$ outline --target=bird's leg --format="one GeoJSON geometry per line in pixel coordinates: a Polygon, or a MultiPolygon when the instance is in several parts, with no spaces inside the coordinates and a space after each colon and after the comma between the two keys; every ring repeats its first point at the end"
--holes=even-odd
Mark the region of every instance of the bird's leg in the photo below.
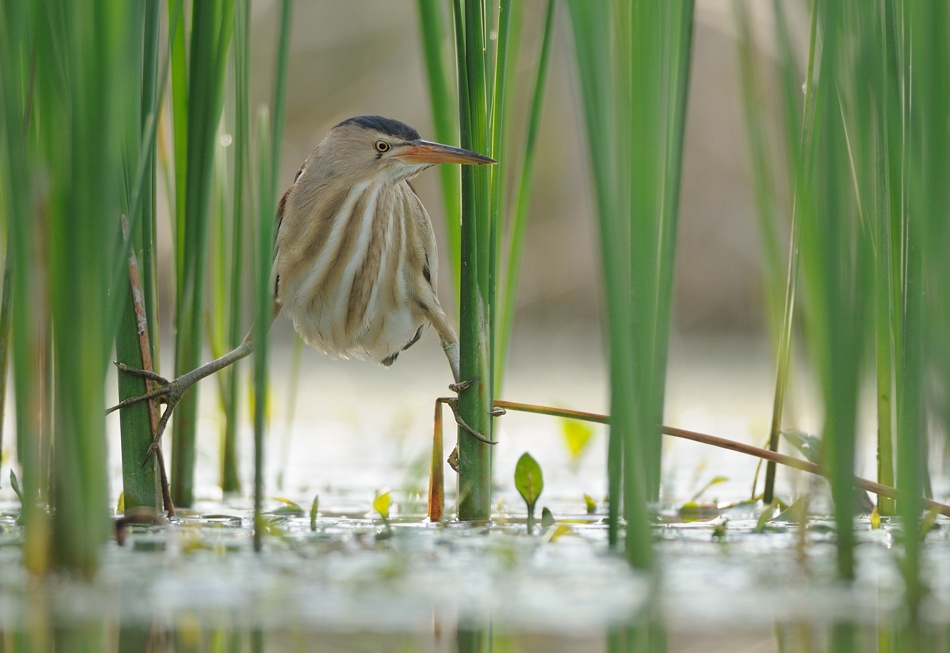
{"type": "Polygon", "coordinates": [[[226,354],[170,381],[153,372],[127,366],[121,363],[115,363],[120,372],[152,380],[160,386],[152,391],[137,397],[129,398],[108,409],[107,413],[150,399],[157,398],[165,403],[166,407],[162,414],[156,433],[148,450],[143,464],[147,462],[156,449],[173,411],[188,389],[202,379],[215,373],[252,353],[254,347],[252,333],[250,331],[240,346],[226,354]]]}

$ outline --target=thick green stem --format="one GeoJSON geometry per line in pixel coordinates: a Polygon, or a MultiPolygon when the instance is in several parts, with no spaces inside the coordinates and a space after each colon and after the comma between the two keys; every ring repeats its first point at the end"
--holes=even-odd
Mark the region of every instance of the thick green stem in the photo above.
{"type": "MultiPolygon", "coordinates": [[[[490,239],[488,170],[484,167],[465,167],[462,171],[462,226],[460,328],[460,367],[462,380],[476,381],[459,395],[462,418],[476,431],[491,439],[492,423],[489,414],[492,398],[492,371],[490,345],[491,318],[489,293],[490,239]]],[[[488,101],[485,69],[483,24],[484,8],[481,1],[469,0],[462,5],[462,0],[455,0],[456,43],[459,65],[460,147],[483,153],[488,145],[487,120],[488,101]]],[[[460,427],[458,433],[459,475],[458,518],[464,520],[486,520],[490,518],[492,453],[490,445],[478,441],[460,427]]]]}

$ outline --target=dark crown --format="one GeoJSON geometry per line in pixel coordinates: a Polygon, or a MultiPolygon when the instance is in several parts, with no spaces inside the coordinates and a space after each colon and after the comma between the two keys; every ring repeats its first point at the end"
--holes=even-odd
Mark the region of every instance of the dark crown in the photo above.
{"type": "Polygon", "coordinates": [[[337,127],[352,123],[368,129],[374,129],[386,135],[398,138],[406,141],[419,140],[420,136],[416,130],[401,122],[396,120],[377,116],[357,116],[346,120],[338,124],[337,127]]]}

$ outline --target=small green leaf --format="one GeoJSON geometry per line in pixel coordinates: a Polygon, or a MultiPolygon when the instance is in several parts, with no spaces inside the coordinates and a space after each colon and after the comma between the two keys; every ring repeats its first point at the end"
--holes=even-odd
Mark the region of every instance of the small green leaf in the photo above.
{"type": "Polygon", "coordinates": [[[533,511],[534,506],[543,489],[543,477],[540,467],[534,458],[528,453],[524,453],[519,459],[516,465],[514,480],[515,480],[515,485],[519,493],[528,505],[529,511],[533,511]]]}
{"type": "Polygon", "coordinates": [[[10,478],[11,486],[20,501],[21,506],[24,504],[23,499],[19,485],[17,477],[13,469],[10,469],[10,478]]]}
{"type": "Polygon", "coordinates": [[[586,509],[587,514],[595,514],[597,510],[597,506],[595,500],[589,495],[585,493],[584,498],[586,509]]]}
{"type": "Polygon", "coordinates": [[[817,464],[821,464],[821,438],[798,430],[789,429],[781,432],[782,436],[791,444],[810,462],[817,464]]]}
{"type": "Polygon", "coordinates": [[[125,509],[124,504],[124,491],[120,491],[117,503],[117,507],[116,509],[118,513],[124,513],[125,509]]]}
{"type": "Polygon", "coordinates": [[[284,505],[279,507],[272,511],[272,514],[276,515],[291,516],[303,516],[305,513],[304,509],[297,503],[288,499],[281,497],[275,497],[275,500],[282,502],[284,505]]]}
{"type": "Polygon", "coordinates": [[[805,508],[804,498],[798,498],[792,505],[787,508],[771,521],[780,522],[800,523],[806,517],[802,514],[805,508]]]}
{"type": "Polygon", "coordinates": [[[920,529],[920,538],[923,540],[929,531],[934,528],[936,518],[940,512],[940,506],[934,504],[924,516],[921,522],[920,529]]]}
{"type": "Polygon", "coordinates": [[[551,511],[547,507],[543,507],[542,512],[541,520],[541,524],[542,528],[547,528],[557,523],[551,511]]]}
{"type": "Polygon", "coordinates": [[[389,517],[389,511],[392,504],[392,500],[390,490],[386,489],[379,493],[377,495],[373,502],[373,509],[381,516],[384,521],[388,521],[389,517]]]}
{"type": "Polygon", "coordinates": [[[561,419],[561,429],[569,454],[571,462],[576,465],[589,444],[594,433],[592,428],[588,423],[577,420],[569,419],[561,419]]]}
{"type": "Polygon", "coordinates": [[[316,531],[318,510],[319,508],[319,495],[316,495],[313,500],[312,505],[310,511],[310,527],[311,531],[316,531]]]}
{"type": "Polygon", "coordinates": [[[757,524],[754,530],[755,533],[763,533],[767,523],[774,514],[776,505],[774,501],[773,502],[765,506],[765,508],[758,518],[757,524]]]}
{"type": "Polygon", "coordinates": [[[707,491],[711,487],[720,483],[730,480],[726,477],[722,476],[716,476],[705,485],[698,491],[694,494],[688,503],[693,503],[697,501],[701,495],[707,491]]]}
{"type": "Polygon", "coordinates": [[[540,467],[533,457],[526,452],[519,459],[516,465],[514,477],[515,487],[526,503],[528,512],[527,528],[530,535],[534,521],[534,507],[543,489],[543,479],[540,467]]]}

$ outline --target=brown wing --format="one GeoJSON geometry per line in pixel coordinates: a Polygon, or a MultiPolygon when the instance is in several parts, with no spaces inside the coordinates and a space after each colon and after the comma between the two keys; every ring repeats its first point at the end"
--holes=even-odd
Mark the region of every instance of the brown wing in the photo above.
{"type": "MultiPolygon", "coordinates": [[[[278,204],[276,218],[276,227],[274,233],[273,259],[276,259],[278,249],[277,244],[277,235],[281,227],[284,215],[286,202],[291,190],[297,182],[306,167],[308,159],[301,166],[297,173],[295,174],[294,181],[283,194],[278,204]]],[[[274,295],[275,303],[279,304],[279,296],[278,292],[280,279],[279,274],[275,273],[274,288],[274,295]]]]}

